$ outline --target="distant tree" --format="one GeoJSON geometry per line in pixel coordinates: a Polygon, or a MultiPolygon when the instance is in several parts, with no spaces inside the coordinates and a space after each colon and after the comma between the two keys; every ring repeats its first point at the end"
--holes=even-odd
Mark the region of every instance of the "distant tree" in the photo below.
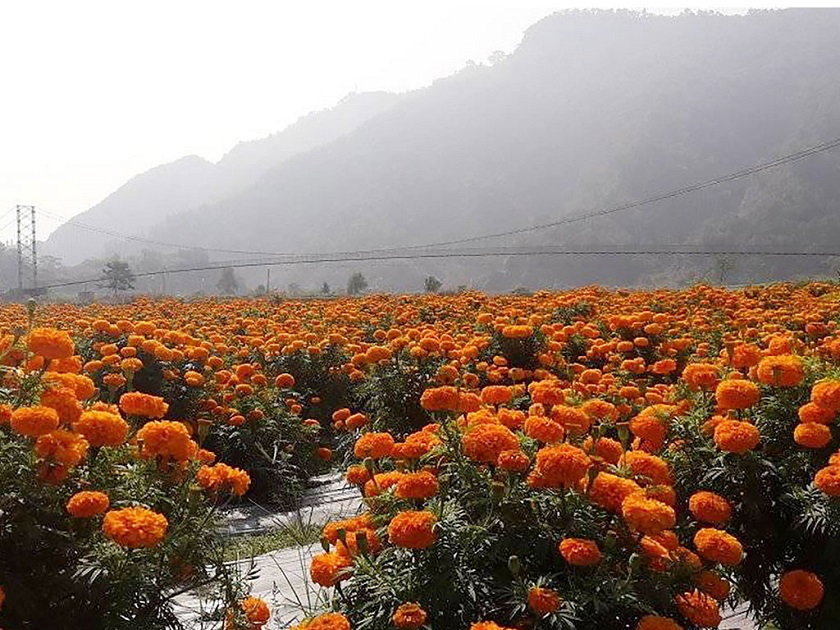
{"type": "Polygon", "coordinates": [[[427,276],[424,282],[424,288],[425,292],[430,293],[435,293],[442,287],[442,282],[434,276],[427,276]]]}
{"type": "Polygon", "coordinates": [[[287,292],[290,296],[296,297],[299,296],[304,292],[298,283],[293,282],[288,285],[287,292]]]}
{"type": "Polygon", "coordinates": [[[133,289],[136,278],[127,262],[115,259],[106,263],[102,273],[105,279],[101,286],[110,289],[116,297],[118,292],[133,289]]]}
{"type": "Polygon", "coordinates": [[[221,272],[220,278],[217,283],[217,288],[222,294],[229,295],[236,294],[239,288],[239,282],[235,275],[232,267],[226,267],[221,272]]]}
{"type": "Polygon", "coordinates": [[[495,65],[500,62],[507,58],[509,56],[505,52],[500,50],[496,50],[488,56],[488,61],[491,65],[495,65]]]}
{"type": "Polygon", "coordinates": [[[330,295],[331,293],[331,289],[328,283],[324,282],[321,288],[321,293],[324,295],[330,295]]]}
{"type": "Polygon", "coordinates": [[[726,285],[731,273],[735,270],[735,262],[728,256],[723,255],[717,257],[715,264],[717,274],[720,285],[726,285]]]}
{"type": "Polygon", "coordinates": [[[368,288],[368,283],[362,272],[354,272],[348,280],[347,287],[347,295],[358,295],[368,288]]]}

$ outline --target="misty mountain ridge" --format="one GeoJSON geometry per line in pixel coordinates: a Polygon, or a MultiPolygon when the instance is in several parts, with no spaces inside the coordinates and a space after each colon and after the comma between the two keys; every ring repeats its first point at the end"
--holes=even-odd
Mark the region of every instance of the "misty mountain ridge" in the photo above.
{"type": "MultiPolygon", "coordinates": [[[[672,17],[625,11],[570,11],[549,16],[531,27],[514,53],[491,66],[473,66],[392,101],[352,128],[305,151],[291,152],[269,168],[265,159],[242,159],[229,171],[241,174],[237,190],[189,204],[192,187],[184,185],[185,204],[161,204],[147,230],[149,238],[197,247],[279,252],[323,252],[423,244],[516,229],[643,198],[751,166],[840,135],[840,11],[828,10],[754,11],[742,16],[687,13],[672,17]]],[[[824,251],[840,238],[840,152],[833,151],[678,198],[597,219],[473,245],[554,245],[576,249],[776,249],[824,251]]],[[[491,290],[590,283],[623,284],[688,282],[715,272],[717,260],[677,257],[613,258],[585,256],[355,263],[277,269],[274,282],[314,287],[325,281],[339,284],[351,270],[364,270],[375,289],[416,290],[426,275],[436,275],[451,287],[464,284],[491,290]]],[[[739,258],[729,280],[756,281],[832,272],[836,259],[739,258]]],[[[102,211],[117,220],[130,204],[120,199],[102,211]]]]}
{"type": "MultiPolygon", "coordinates": [[[[400,96],[381,91],[348,95],[332,108],[308,114],[283,130],[267,137],[238,143],[215,164],[197,156],[187,156],[137,175],[93,208],[76,216],[71,220],[88,227],[131,236],[145,237],[152,228],[176,213],[198,208],[236,194],[255,182],[262,174],[292,157],[333,141],[397,102],[400,96]]],[[[138,251],[147,246],[140,241],[129,241],[67,223],[55,230],[44,244],[44,252],[62,259],[65,264],[75,264],[86,259],[138,251]]],[[[174,240],[167,235],[162,242],[174,240]]]]}

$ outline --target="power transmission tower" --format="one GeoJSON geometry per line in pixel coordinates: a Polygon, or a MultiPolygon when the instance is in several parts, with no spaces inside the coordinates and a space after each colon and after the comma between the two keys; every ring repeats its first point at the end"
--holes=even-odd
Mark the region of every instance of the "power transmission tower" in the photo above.
{"type": "Polygon", "coordinates": [[[36,291],[38,282],[37,273],[36,218],[36,211],[35,206],[19,205],[15,206],[17,226],[18,283],[18,289],[22,292],[26,288],[36,291]]]}

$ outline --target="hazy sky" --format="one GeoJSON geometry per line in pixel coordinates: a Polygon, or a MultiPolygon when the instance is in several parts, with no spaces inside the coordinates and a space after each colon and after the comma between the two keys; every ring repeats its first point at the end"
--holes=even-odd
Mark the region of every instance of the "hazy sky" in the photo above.
{"type": "MultiPolygon", "coordinates": [[[[65,219],[91,207],[135,174],[184,155],[196,154],[215,161],[238,141],[264,136],[279,130],[310,111],[329,107],[352,91],[415,89],[460,69],[470,59],[480,62],[495,50],[512,51],[529,25],[570,3],[531,3],[512,0],[487,4],[438,2],[313,1],[112,0],[0,0],[0,240],[11,238],[13,215],[7,212],[16,204],[33,204],[65,219]]],[[[43,214],[38,237],[44,238],[60,221],[43,214]]],[[[667,2],[647,9],[666,13],[667,2]]]]}

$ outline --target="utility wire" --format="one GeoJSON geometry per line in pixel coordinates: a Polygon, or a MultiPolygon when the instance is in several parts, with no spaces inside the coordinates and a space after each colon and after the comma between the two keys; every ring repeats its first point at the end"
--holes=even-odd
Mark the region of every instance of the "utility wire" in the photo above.
{"type": "MultiPolygon", "coordinates": [[[[319,254],[326,256],[396,252],[464,244],[533,232],[614,214],[682,196],[697,191],[733,181],[840,147],[840,137],[808,147],[787,155],[712,179],[697,183],[642,199],[607,208],[570,216],[550,222],[494,233],[426,244],[398,247],[323,253],[319,254]]],[[[120,233],[87,225],[71,219],[66,223],[85,229],[128,240],[176,248],[236,254],[270,256],[297,255],[274,252],[215,248],[174,244],[120,233]]],[[[48,215],[59,218],[58,215],[44,211],[48,215]]]]}
{"type": "MultiPolygon", "coordinates": [[[[416,259],[477,258],[503,256],[703,256],[749,256],[772,257],[840,257],[840,252],[745,251],[731,251],[727,250],[705,251],[681,250],[599,250],[595,251],[581,250],[565,250],[545,248],[498,248],[491,251],[476,249],[457,252],[438,252],[365,254],[353,257],[341,256],[328,257],[318,256],[288,260],[270,260],[248,261],[231,264],[220,264],[134,273],[135,278],[150,277],[158,275],[220,270],[227,268],[241,268],[283,266],[361,261],[405,260],[416,259]]],[[[96,278],[43,285],[39,288],[51,289],[90,283],[102,282],[107,279],[100,276],[96,278]]]]}

